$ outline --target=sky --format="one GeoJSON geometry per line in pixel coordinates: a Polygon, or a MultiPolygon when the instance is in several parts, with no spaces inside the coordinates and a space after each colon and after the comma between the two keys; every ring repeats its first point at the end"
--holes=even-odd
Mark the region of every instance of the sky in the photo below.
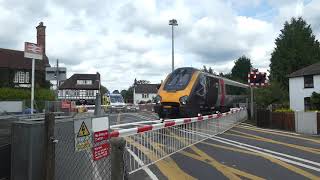
{"type": "Polygon", "coordinates": [[[60,66],[66,67],[68,77],[75,73],[101,73],[101,83],[112,91],[126,89],[134,83],[134,78],[148,80],[154,83],[160,83],[171,70],[171,28],[168,24],[169,20],[175,18],[179,23],[174,29],[175,37],[175,67],[190,67],[201,68],[205,65],[212,68],[217,73],[226,73],[230,72],[235,60],[243,55],[250,58],[254,67],[266,72],[269,68],[271,54],[275,47],[274,41],[278,36],[285,22],[292,18],[301,16],[310,24],[318,40],[320,36],[320,0],[197,0],[119,0],[115,1],[107,0],[86,1],[82,0],[0,0],[0,48],[23,50],[24,42],[36,42],[36,26],[42,21],[46,27],[46,53],[50,60],[51,67],[55,65],[55,61],[59,58],[60,66]]]}

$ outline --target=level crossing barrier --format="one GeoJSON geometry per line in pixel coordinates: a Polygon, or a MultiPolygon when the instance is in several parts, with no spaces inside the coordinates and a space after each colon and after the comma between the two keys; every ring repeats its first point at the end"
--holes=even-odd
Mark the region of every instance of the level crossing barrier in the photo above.
{"type": "Polygon", "coordinates": [[[167,120],[162,123],[157,123],[145,125],[141,125],[133,128],[125,129],[115,130],[110,134],[111,138],[120,137],[124,138],[126,142],[125,150],[123,157],[127,171],[131,174],[141,169],[145,169],[146,167],[175,153],[195,144],[208,138],[208,137],[199,135],[202,133],[213,136],[224,132],[240,122],[247,119],[247,110],[242,108],[234,108],[228,112],[220,114],[215,114],[190,118],[174,119],[167,120]]]}

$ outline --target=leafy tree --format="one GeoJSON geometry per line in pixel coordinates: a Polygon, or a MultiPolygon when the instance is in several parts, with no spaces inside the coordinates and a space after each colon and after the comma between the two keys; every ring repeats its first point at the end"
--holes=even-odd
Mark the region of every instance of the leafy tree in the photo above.
{"type": "Polygon", "coordinates": [[[277,82],[273,82],[269,86],[262,88],[258,88],[254,90],[254,97],[255,101],[258,105],[262,107],[266,107],[271,104],[282,104],[286,106],[290,105],[289,104],[288,99],[289,96],[288,91],[282,89],[279,83],[277,82]]]}
{"type": "Polygon", "coordinates": [[[272,53],[271,57],[270,72],[270,77],[272,81],[276,81],[280,83],[281,87],[287,90],[288,88],[288,80],[287,75],[299,69],[317,62],[320,60],[320,48],[318,40],[315,39],[315,36],[312,32],[310,25],[306,23],[307,22],[300,17],[298,18],[292,18],[290,22],[286,21],[284,27],[281,31],[281,33],[275,41],[276,47],[272,53]]]}
{"type": "Polygon", "coordinates": [[[311,97],[310,100],[312,105],[312,109],[319,110],[320,110],[320,94],[315,92],[313,92],[311,97]]]}
{"type": "Polygon", "coordinates": [[[109,91],[105,86],[101,85],[100,90],[102,95],[107,93],[108,95],[109,91]]]}
{"type": "Polygon", "coordinates": [[[120,94],[119,90],[115,90],[114,89],[113,94],[120,94]]]}
{"type": "Polygon", "coordinates": [[[235,61],[235,65],[233,67],[231,71],[231,79],[242,82],[242,83],[246,83],[248,79],[248,73],[249,73],[251,68],[252,68],[251,60],[245,56],[242,56],[235,61]]]}

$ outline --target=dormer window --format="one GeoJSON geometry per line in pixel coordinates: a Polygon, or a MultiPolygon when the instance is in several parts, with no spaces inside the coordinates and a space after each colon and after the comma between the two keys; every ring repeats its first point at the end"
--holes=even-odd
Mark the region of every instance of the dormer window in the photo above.
{"type": "Polygon", "coordinates": [[[313,75],[307,75],[309,76],[304,76],[304,88],[314,88],[314,86],[313,75]]]}
{"type": "Polygon", "coordinates": [[[92,85],[92,80],[77,80],[77,84],[80,85],[92,85]]]}

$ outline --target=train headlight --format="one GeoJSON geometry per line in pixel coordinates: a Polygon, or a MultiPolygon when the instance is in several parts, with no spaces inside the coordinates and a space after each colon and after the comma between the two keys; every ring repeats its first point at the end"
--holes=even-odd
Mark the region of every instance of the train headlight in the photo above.
{"type": "Polygon", "coordinates": [[[182,105],[183,105],[187,104],[188,98],[188,96],[182,96],[179,100],[182,105]]]}
{"type": "Polygon", "coordinates": [[[162,99],[160,95],[157,95],[154,100],[156,104],[160,104],[162,99]]]}

